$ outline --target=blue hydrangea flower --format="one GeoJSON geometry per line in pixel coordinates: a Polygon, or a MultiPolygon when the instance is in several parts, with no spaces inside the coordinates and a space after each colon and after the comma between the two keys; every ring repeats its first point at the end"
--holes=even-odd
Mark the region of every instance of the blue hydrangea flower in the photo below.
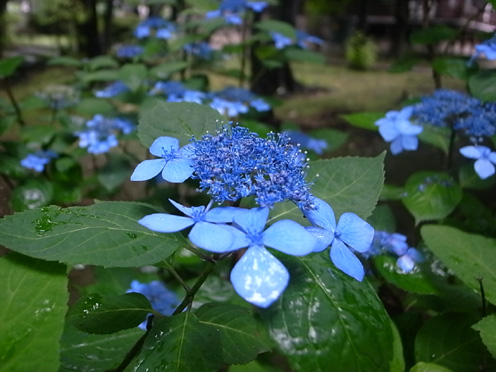
{"type": "Polygon", "coordinates": [[[93,118],[85,123],[85,130],[79,131],[75,133],[79,138],[79,147],[86,148],[89,153],[98,154],[108,152],[110,148],[117,146],[118,142],[116,135],[120,132],[128,134],[135,129],[135,126],[131,123],[123,119],[117,118],[106,118],[101,115],[95,115],[93,118]]]}
{"type": "Polygon", "coordinates": [[[211,58],[213,54],[213,50],[208,43],[204,42],[193,42],[195,43],[186,44],[183,48],[186,53],[199,57],[199,58],[207,60],[211,58]]]}
{"type": "Polygon", "coordinates": [[[156,30],[155,37],[161,39],[170,39],[176,31],[176,26],[172,23],[165,20],[159,17],[150,17],[139,24],[134,31],[134,35],[138,38],[144,38],[152,36],[152,30],[156,30]]]}
{"type": "Polygon", "coordinates": [[[153,94],[161,93],[167,95],[167,102],[189,102],[202,103],[206,95],[205,93],[198,91],[188,90],[181,82],[175,81],[168,81],[166,82],[157,82],[153,88],[150,93],[153,94]]]}
{"type": "Polygon", "coordinates": [[[460,149],[460,153],[464,156],[471,159],[475,159],[474,167],[475,171],[481,179],[485,179],[491,176],[495,173],[496,156],[496,152],[492,152],[490,148],[480,145],[475,146],[467,146],[460,149]]]}
{"type": "Polygon", "coordinates": [[[405,254],[400,255],[397,261],[397,266],[401,269],[403,273],[409,273],[415,268],[416,264],[424,261],[424,256],[416,249],[411,247],[406,250],[405,254]]]}
{"type": "Polygon", "coordinates": [[[282,133],[286,134],[289,138],[290,143],[294,145],[301,145],[302,148],[306,149],[311,150],[320,155],[324,153],[324,151],[329,147],[326,141],[322,139],[318,139],[300,131],[294,130],[287,130],[282,132],[282,133]]]}
{"type": "Polygon", "coordinates": [[[238,116],[240,114],[247,113],[250,107],[251,107],[260,112],[270,110],[270,106],[262,99],[248,90],[243,88],[229,86],[218,92],[211,92],[209,96],[212,100],[210,104],[211,107],[219,111],[219,113],[232,117],[238,116]]]}
{"type": "Polygon", "coordinates": [[[20,164],[24,167],[33,170],[37,172],[42,172],[47,164],[52,160],[50,159],[56,158],[57,154],[50,150],[40,150],[34,153],[29,154],[23,159],[21,160],[20,164]]]}
{"type": "Polygon", "coordinates": [[[171,233],[180,231],[193,226],[188,236],[192,243],[200,247],[213,252],[225,252],[229,250],[233,244],[234,238],[233,234],[223,226],[217,224],[228,223],[232,223],[234,217],[246,211],[245,209],[233,207],[219,207],[211,209],[212,201],[206,206],[192,207],[188,208],[170,199],[168,200],[179,210],[188,217],[185,217],[162,213],[157,213],[145,216],[137,222],[153,231],[165,233],[171,233]]]}
{"type": "Polygon", "coordinates": [[[343,272],[359,281],[363,280],[364,274],[364,269],[362,264],[358,258],[353,254],[354,251],[361,252],[366,252],[370,247],[374,237],[374,230],[372,226],[353,213],[346,213],[342,214],[337,225],[336,222],[334,212],[330,205],[318,198],[314,198],[315,209],[311,210],[300,208],[313,226],[305,228],[318,239],[318,244],[314,247],[314,252],[319,252],[331,246],[330,253],[330,257],[335,266],[343,272]]]}
{"type": "Polygon", "coordinates": [[[496,33],[493,37],[482,42],[482,43],[475,46],[475,52],[472,56],[468,62],[468,65],[471,65],[475,59],[479,58],[480,55],[484,55],[488,60],[495,60],[496,58],[496,33]]]}
{"type": "MultiPolygon", "coordinates": [[[[171,316],[179,304],[179,301],[176,294],[170,290],[160,281],[153,281],[149,283],[141,283],[135,279],[131,283],[131,288],[126,291],[127,294],[133,292],[142,294],[147,298],[154,310],[166,316],[171,316]]],[[[146,330],[147,321],[143,321],[139,326],[140,329],[146,330]]]]}
{"type": "MultiPolygon", "coordinates": [[[[279,260],[274,257],[264,246],[273,248],[289,255],[300,256],[311,253],[317,240],[299,224],[290,220],[281,220],[274,223],[264,231],[269,213],[269,208],[255,208],[239,214],[233,218],[233,227],[225,226],[235,237],[233,244],[225,251],[231,251],[247,247],[247,250],[231,271],[231,281],[236,292],[247,301],[257,306],[265,308],[271,305],[284,292],[289,280],[289,273],[279,260]]],[[[206,249],[200,242],[199,247],[206,249]]]]}
{"type": "Polygon", "coordinates": [[[310,192],[310,185],[305,179],[308,164],[299,151],[289,143],[286,136],[269,133],[267,138],[263,138],[245,128],[239,127],[225,127],[215,133],[204,135],[201,140],[194,141],[195,162],[193,179],[200,179],[199,191],[206,191],[216,202],[235,201],[243,197],[254,196],[256,202],[259,206],[272,208],[275,203],[289,200],[307,207],[312,208],[312,196],[310,192]]]}
{"type": "Polygon", "coordinates": [[[323,40],[315,36],[311,35],[300,30],[296,30],[297,45],[304,49],[307,49],[309,43],[321,45],[323,44],[323,40]]]}
{"type": "Polygon", "coordinates": [[[270,32],[270,36],[271,36],[274,42],[276,49],[284,49],[284,48],[293,44],[293,39],[282,34],[277,32],[270,32]]]}
{"type": "Polygon", "coordinates": [[[74,88],[70,86],[64,85],[48,85],[41,91],[35,94],[44,101],[51,107],[58,110],[72,106],[76,104],[79,100],[80,96],[79,92],[74,88]]]}
{"type": "Polygon", "coordinates": [[[124,45],[120,47],[119,47],[116,52],[117,57],[122,58],[133,58],[138,56],[144,53],[144,48],[140,46],[136,45],[124,45]]]}
{"type": "Polygon", "coordinates": [[[417,135],[421,133],[423,129],[423,127],[417,125],[413,125],[409,120],[413,111],[413,106],[408,106],[399,111],[389,111],[386,115],[386,117],[375,122],[375,125],[379,126],[379,132],[386,142],[391,142],[390,147],[392,154],[396,155],[404,150],[416,150],[418,146],[418,140],[417,135]]]}
{"type": "Polygon", "coordinates": [[[111,98],[119,95],[129,91],[129,88],[121,81],[117,81],[100,90],[99,90],[95,92],[95,96],[101,98],[111,98]]]}
{"type": "Polygon", "coordinates": [[[145,160],[138,164],[131,177],[131,181],[142,181],[151,179],[161,173],[164,180],[174,183],[181,183],[190,177],[194,173],[193,162],[192,143],[179,149],[179,140],[171,137],[164,136],[156,139],[150,147],[150,153],[161,158],[157,159],[145,160]]]}
{"type": "Polygon", "coordinates": [[[242,22],[242,18],[241,16],[244,11],[250,9],[258,13],[263,11],[268,5],[268,3],[264,1],[257,1],[235,0],[223,0],[220,4],[218,9],[206,13],[206,18],[208,19],[222,17],[225,19],[226,23],[231,24],[240,25],[242,22]]]}

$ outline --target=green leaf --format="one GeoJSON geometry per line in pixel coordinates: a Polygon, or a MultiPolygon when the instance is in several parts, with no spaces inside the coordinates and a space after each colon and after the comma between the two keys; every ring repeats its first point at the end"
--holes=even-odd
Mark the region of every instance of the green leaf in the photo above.
{"type": "Polygon", "coordinates": [[[98,372],[110,370],[114,370],[124,359],[126,355],[137,341],[145,332],[138,328],[130,329],[107,335],[101,335],[89,334],[79,330],[70,324],[67,324],[60,342],[60,367],[59,372],[98,372]]]}
{"type": "Polygon", "coordinates": [[[384,185],[381,191],[380,198],[381,201],[392,200],[401,200],[405,195],[406,197],[405,189],[402,187],[397,186],[388,184],[384,184],[384,185]]]}
{"type": "Polygon", "coordinates": [[[186,312],[164,319],[157,320],[145,341],[141,352],[131,366],[131,370],[137,372],[166,370],[175,371],[208,372],[216,372],[222,364],[219,335],[214,328],[200,323],[194,314],[186,312]]]}
{"type": "Polygon", "coordinates": [[[360,112],[358,113],[354,113],[350,114],[340,115],[340,117],[347,121],[350,124],[356,127],[376,131],[379,129],[375,124],[376,121],[384,117],[384,112],[360,112]]]}
{"type": "Polygon", "coordinates": [[[24,60],[24,56],[13,56],[15,57],[3,58],[5,59],[0,59],[0,78],[5,78],[10,76],[14,74],[18,67],[22,64],[24,60]]]}
{"type": "Polygon", "coordinates": [[[326,141],[328,147],[323,151],[326,152],[331,151],[336,149],[341,146],[348,140],[349,134],[345,132],[338,130],[326,128],[322,128],[313,130],[308,133],[311,136],[318,139],[322,139],[326,141]]]}
{"type": "Polygon", "coordinates": [[[153,311],[150,303],[146,297],[139,293],[126,293],[122,295],[104,297],[95,293],[81,297],[74,306],[71,321],[77,328],[85,332],[93,334],[107,334],[117,332],[122,330],[136,327],[146,319],[147,314],[153,311]]]}
{"type": "Polygon", "coordinates": [[[433,363],[419,362],[418,362],[411,368],[409,372],[453,372],[453,371],[449,369],[439,365],[433,363]]]}
{"type": "Polygon", "coordinates": [[[447,155],[449,150],[449,145],[450,129],[448,128],[437,127],[430,125],[424,125],[422,131],[418,137],[421,141],[427,143],[440,149],[447,155]]]}
{"type": "Polygon", "coordinates": [[[453,40],[453,39],[457,38],[460,33],[460,30],[448,26],[442,25],[437,25],[426,28],[424,28],[413,31],[410,37],[412,44],[417,45],[429,45],[436,44],[443,41],[453,40]]]}
{"type": "Polygon", "coordinates": [[[403,345],[401,337],[399,332],[394,322],[390,321],[393,337],[393,357],[390,364],[389,372],[405,372],[405,359],[403,355],[403,345]]]}
{"type": "Polygon", "coordinates": [[[98,170],[98,180],[103,187],[108,191],[113,191],[120,187],[124,182],[128,180],[132,172],[132,168],[129,161],[126,157],[121,156],[110,153],[110,157],[107,163],[103,167],[98,170]]]}
{"type": "Polygon", "coordinates": [[[53,185],[48,181],[44,179],[28,179],[28,180],[15,188],[11,195],[11,202],[14,210],[17,211],[31,210],[37,208],[47,205],[52,201],[53,193],[53,185]]]}
{"type": "Polygon", "coordinates": [[[91,116],[91,117],[95,115],[100,114],[104,116],[111,116],[115,111],[114,107],[110,103],[105,100],[97,98],[83,98],[78,104],[75,108],[76,112],[86,116],[91,116]]]}
{"type": "Polygon", "coordinates": [[[161,136],[168,136],[178,138],[183,146],[188,144],[192,137],[201,138],[208,130],[211,134],[217,129],[221,128],[226,122],[225,118],[215,110],[208,106],[195,103],[181,102],[158,102],[153,106],[141,112],[138,129],[138,136],[145,147],[149,147],[155,139],[161,136]]]}
{"type": "Polygon", "coordinates": [[[469,314],[451,313],[446,313],[427,320],[417,334],[415,341],[415,357],[417,362],[427,362],[441,365],[450,369],[454,372],[476,371],[480,365],[483,365],[484,347],[477,332],[470,328],[477,317],[469,314]]]}
{"type": "MultiPolygon", "coordinates": [[[[324,200],[332,206],[337,218],[343,213],[352,212],[366,219],[372,212],[377,202],[384,178],[383,165],[384,153],[374,158],[368,158],[348,157],[328,159],[322,159],[310,162],[310,167],[306,180],[314,180],[314,184],[311,190],[312,194],[324,200]]],[[[277,203],[271,212],[271,222],[281,219],[291,219],[302,222],[306,221],[297,206],[289,202],[277,203]]]]}
{"type": "Polygon", "coordinates": [[[133,267],[154,264],[171,255],[186,242],[180,233],[162,234],[152,232],[136,222],[146,215],[158,212],[145,204],[129,202],[100,202],[91,206],[63,208],[52,206],[7,216],[0,220],[0,244],[29,256],[72,264],[99,265],[109,267],[133,267]]]}
{"type": "Polygon", "coordinates": [[[467,66],[467,60],[464,58],[442,57],[439,57],[434,59],[432,63],[433,70],[443,75],[447,75],[456,78],[465,80],[470,76],[467,66]]]}
{"type": "Polygon", "coordinates": [[[67,66],[80,67],[82,64],[81,60],[73,57],[63,56],[59,56],[61,57],[56,57],[52,58],[47,61],[47,65],[58,65],[67,66]]]}
{"type": "Polygon", "coordinates": [[[0,259],[0,271],[2,275],[2,291],[0,291],[0,306],[2,310],[0,314],[0,372],[17,372],[30,371],[34,372],[57,371],[59,364],[59,340],[63,330],[68,299],[66,267],[57,263],[41,261],[14,253],[10,253],[0,259]]]}
{"type": "Polygon", "coordinates": [[[331,369],[337,371],[388,371],[393,358],[393,337],[389,317],[371,285],[366,282],[359,282],[336,269],[331,263],[327,253],[300,257],[289,257],[281,259],[291,274],[289,285],[278,301],[262,312],[262,317],[270,335],[281,351],[288,359],[293,370],[300,371],[327,372],[331,369]]]}
{"type": "Polygon", "coordinates": [[[496,240],[473,234],[469,234],[448,226],[427,225],[422,227],[421,234],[428,248],[451,270],[469,287],[477,291],[481,290],[479,280],[481,278],[487,300],[496,305],[496,240]]]}
{"type": "Polygon", "coordinates": [[[460,201],[462,197],[462,193],[460,188],[456,183],[451,176],[443,173],[433,172],[417,172],[408,178],[405,185],[406,196],[401,200],[410,213],[414,216],[416,225],[424,221],[441,219],[449,215],[460,201]]]}
{"type": "Polygon", "coordinates": [[[262,340],[255,320],[248,309],[237,305],[214,303],[204,304],[196,313],[199,323],[211,327],[219,334],[221,346],[219,351],[224,362],[228,364],[245,364],[251,361],[259,354],[270,350],[270,347],[262,340]]]}
{"type": "Polygon", "coordinates": [[[141,64],[126,64],[120,68],[118,75],[118,79],[122,81],[132,92],[136,92],[140,87],[142,83],[145,79],[147,75],[147,69],[145,65],[141,64]]]}
{"type": "Polygon", "coordinates": [[[287,37],[294,39],[296,38],[296,31],[293,26],[286,22],[275,20],[265,20],[255,23],[254,27],[262,31],[269,32],[274,32],[279,33],[287,37]]]}
{"type": "Polygon", "coordinates": [[[178,72],[185,69],[191,65],[191,62],[187,61],[171,61],[173,62],[168,62],[154,67],[150,70],[150,74],[156,78],[160,79],[164,79],[168,78],[172,73],[178,72]]]}
{"type": "Polygon", "coordinates": [[[393,73],[400,73],[410,71],[422,60],[414,55],[408,55],[406,56],[394,61],[392,65],[389,67],[388,72],[393,73]]]}
{"type": "Polygon", "coordinates": [[[81,74],[81,78],[84,83],[89,83],[97,81],[114,81],[119,80],[119,71],[117,70],[112,70],[102,69],[104,70],[93,71],[95,72],[83,73],[81,74]]]}
{"type": "Polygon", "coordinates": [[[12,115],[10,116],[5,116],[1,118],[0,119],[0,135],[6,132],[9,128],[13,126],[17,119],[16,116],[12,115]]]}
{"type": "Polygon", "coordinates": [[[496,73],[492,70],[484,70],[472,75],[471,76],[468,81],[468,86],[471,94],[475,97],[483,101],[496,101],[496,73]]]}
{"type": "Polygon", "coordinates": [[[103,68],[110,68],[110,69],[119,67],[119,65],[117,61],[113,58],[109,56],[98,56],[91,59],[88,64],[90,70],[94,71],[103,68]]]}
{"type": "Polygon", "coordinates": [[[385,231],[390,232],[396,232],[396,223],[395,216],[387,204],[383,204],[377,206],[373,211],[372,215],[367,218],[367,221],[377,230],[385,231]]]}
{"type": "Polygon", "coordinates": [[[471,327],[479,332],[483,342],[487,347],[491,354],[496,360],[496,314],[492,314],[483,318],[481,321],[480,321],[471,327]]]}
{"type": "Polygon", "coordinates": [[[23,141],[38,145],[40,147],[43,145],[48,144],[52,139],[56,131],[53,125],[37,125],[33,126],[28,126],[22,129],[22,137],[23,141]]]}
{"type": "Polygon", "coordinates": [[[285,57],[290,61],[296,61],[313,63],[320,64],[325,64],[326,60],[325,56],[322,54],[311,50],[288,47],[283,50],[285,57]]]}

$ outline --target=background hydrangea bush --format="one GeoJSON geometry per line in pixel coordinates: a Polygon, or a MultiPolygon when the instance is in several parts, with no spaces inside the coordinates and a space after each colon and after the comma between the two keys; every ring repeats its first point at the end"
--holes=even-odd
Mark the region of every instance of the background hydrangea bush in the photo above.
{"type": "MultiPolygon", "coordinates": [[[[74,85],[47,87],[30,104],[19,104],[11,91],[6,121],[0,121],[0,131],[19,130],[19,141],[2,141],[0,173],[13,188],[10,204],[16,213],[0,219],[0,243],[9,250],[0,259],[5,284],[0,296],[0,370],[11,371],[256,371],[391,371],[492,371],[495,367],[496,235],[493,198],[495,174],[496,70],[483,70],[474,61],[479,58],[494,59],[494,36],[476,46],[473,58],[432,65],[437,74],[452,74],[467,81],[467,93],[440,88],[422,97],[411,97],[386,113],[361,112],[343,115],[348,122],[385,141],[373,157],[332,156],[336,131],[324,128],[317,137],[301,131],[297,126],[271,126],[275,98],[258,95],[246,88],[250,79],[247,66],[248,47],[261,56],[263,68],[270,71],[292,61],[323,62],[323,57],[314,50],[325,42],[282,21],[258,18],[273,2],[222,0],[209,8],[193,7],[169,19],[153,16],[136,23],[129,43],[115,45],[110,54],[82,60],[65,56],[52,59],[50,65],[74,67],[74,85]],[[207,69],[217,70],[230,56],[238,57],[234,74],[240,85],[210,90],[207,69]],[[213,32],[228,27],[241,31],[241,43],[214,49],[207,43],[213,32]],[[398,157],[415,170],[402,185],[391,183],[384,169],[398,157]],[[428,150],[436,155],[431,164],[413,164],[410,155],[428,150]],[[82,284],[79,275],[91,281],[82,284]]],[[[420,45],[433,45],[453,36],[433,26],[411,37],[420,45]]],[[[22,62],[22,56],[0,60],[0,76],[7,84],[22,62]]]]}

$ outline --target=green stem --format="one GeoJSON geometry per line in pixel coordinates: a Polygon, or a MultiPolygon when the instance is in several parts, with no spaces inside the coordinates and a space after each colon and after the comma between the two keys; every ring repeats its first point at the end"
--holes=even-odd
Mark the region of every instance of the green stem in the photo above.
{"type": "Polygon", "coordinates": [[[8,78],[3,78],[5,90],[13,107],[16,114],[17,119],[18,123],[22,126],[25,126],[25,122],[22,116],[22,115],[21,111],[13,94],[10,86],[8,78]]]}
{"type": "Polygon", "coordinates": [[[193,253],[199,257],[203,260],[211,263],[215,263],[217,261],[210,256],[206,255],[200,250],[192,246],[188,246],[190,245],[183,247],[193,253]]]}
{"type": "Polygon", "coordinates": [[[131,350],[127,353],[125,357],[121,363],[118,367],[112,370],[108,370],[107,372],[123,372],[126,368],[131,362],[139,353],[141,350],[148,335],[150,330],[148,328],[146,332],[136,343],[135,343],[131,350]]]}
{"type": "Polygon", "coordinates": [[[456,133],[456,132],[452,125],[451,127],[451,131],[450,135],[448,151],[447,166],[447,170],[450,170],[452,165],[453,157],[453,152],[455,143],[456,133]]]}
{"type": "Polygon", "coordinates": [[[186,291],[188,294],[191,290],[191,289],[187,284],[181,277],[174,268],[168,261],[163,261],[162,263],[171,274],[180,284],[186,291]]]}

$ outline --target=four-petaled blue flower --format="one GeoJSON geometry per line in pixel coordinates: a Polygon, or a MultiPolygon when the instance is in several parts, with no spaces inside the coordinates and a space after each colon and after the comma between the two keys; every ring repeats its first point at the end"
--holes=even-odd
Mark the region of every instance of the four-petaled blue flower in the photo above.
{"type": "Polygon", "coordinates": [[[413,106],[408,106],[399,111],[389,111],[386,115],[386,117],[375,122],[375,125],[379,126],[379,132],[386,142],[391,142],[390,147],[392,154],[396,155],[404,150],[416,150],[418,146],[418,140],[417,135],[421,133],[424,128],[418,125],[413,125],[409,119],[413,111],[413,106]]]}
{"type": "Polygon", "coordinates": [[[488,60],[496,60],[496,34],[491,38],[489,39],[482,42],[482,43],[475,46],[475,52],[467,63],[470,66],[473,62],[476,59],[481,55],[483,54],[487,59],[488,60]]]}
{"type": "Polygon", "coordinates": [[[302,209],[303,213],[314,226],[305,228],[318,239],[318,244],[314,247],[314,252],[319,252],[325,250],[330,244],[330,258],[336,267],[348,275],[360,281],[364,278],[364,271],[363,266],[359,259],[353,254],[353,250],[361,253],[366,252],[370,247],[374,237],[374,230],[372,226],[353,213],[346,213],[342,214],[337,225],[335,219],[334,212],[330,205],[318,198],[314,198],[314,203],[316,208],[312,210],[302,209]]]}
{"type": "Polygon", "coordinates": [[[476,159],[474,166],[475,171],[481,179],[485,179],[491,176],[495,173],[496,156],[496,152],[492,152],[490,148],[480,145],[475,146],[467,146],[460,149],[460,153],[464,156],[471,159],[476,159]]]}
{"type": "Polygon", "coordinates": [[[193,162],[192,143],[179,149],[179,140],[171,137],[164,136],[156,139],[150,147],[150,153],[161,158],[157,159],[145,160],[137,165],[131,177],[131,181],[142,181],[151,179],[161,172],[164,180],[173,183],[181,183],[190,177],[194,173],[193,162]]]}
{"type": "Polygon", "coordinates": [[[22,159],[20,163],[23,167],[34,170],[37,172],[42,172],[47,164],[51,161],[50,160],[57,157],[57,154],[50,150],[40,150],[35,153],[29,154],[23,159],[22,159]]]}
{"type": "MultiPolygon", "coordinates": [[[[269,213],[269,208],[253,208],[233,217],[233,226],[225,226],[225,229],[233,234],[234,240],[232,244],[225,252],[233,251],[241,248],[248,247],[241,259],[236,263],[231,273],[231,281],[236,292],[247,301],[260,307],[267,308],[284,292],[289,280],[289,273],[279,260],[274,257],[264,246],[273,248],[289,255],[302,256],[312,252],[317,240],[299,224],[290,220],[281,220],[274,223],[264,231],[269,213]]],[[[203,234],[211,234],[204,239],[209,245],[215,237],[213,233],[209,233],[207,229],[203,234]]],[[[201,248],[208,249],[200,240],[197,245],[201,248]]]]}

